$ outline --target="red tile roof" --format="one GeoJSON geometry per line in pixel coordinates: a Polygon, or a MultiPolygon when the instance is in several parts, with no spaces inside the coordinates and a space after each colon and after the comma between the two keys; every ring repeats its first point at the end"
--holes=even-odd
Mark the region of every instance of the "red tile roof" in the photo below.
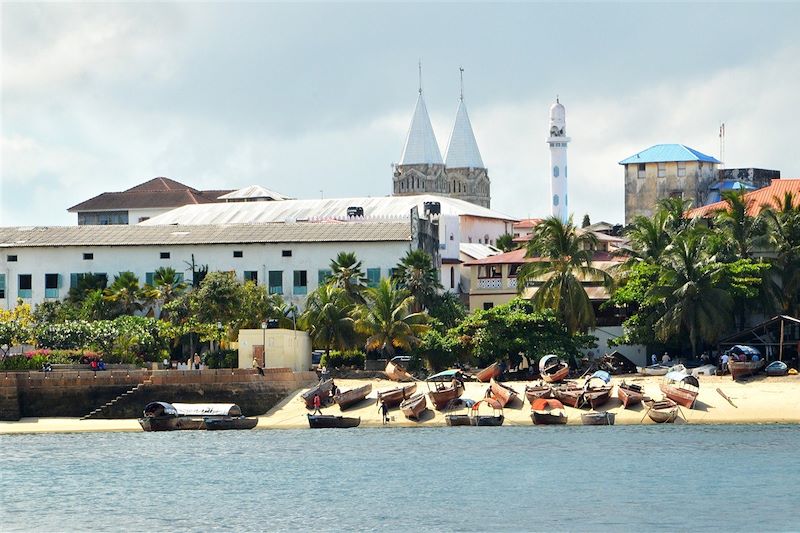
{"type": "Polygon", "coordinates": [[[231,190],[215,190],[201,191],[165,177],[158,177],[121,192],[106,192],[69,208],[68,212],[103,210],[116,210],[158,208],[173,208],[191,204],[197,204],[216,203],[219,196],[232,192],[231,190]]]}
{"type": "MultiPolygon", "coordinates": [[[[748,215],[753,216],[757,215],[766,207],[778,207],[775,199],[783,200],[785,193],[794,193],[796,204],[800,205],[800,179],[773,179],[770,185],[745,194],[745,200],[749,202],[748,215]]],[[[712,216],[717,212],[727,208],[726,202],[720,201],[700,207],[688,211],[687,216],[691,218],[698,217],[708,217],[712,216]]]]}
{"type": "Polygon", "coordinates": [[[524,229],[533,228],[543,220],[539,218],[530,218],[528,219],[523,219],[513,224],[513,229],[524,229]]]}

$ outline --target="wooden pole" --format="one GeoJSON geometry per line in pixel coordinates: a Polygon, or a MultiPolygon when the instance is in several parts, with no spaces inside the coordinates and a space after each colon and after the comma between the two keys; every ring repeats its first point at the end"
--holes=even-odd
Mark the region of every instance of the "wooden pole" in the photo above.
{"type": "Polygon", "coordinates": [[[784,340],[784,321],[781,317],[780,339],[779,354],[779,360],[782,361],[783,350],[784,340]]]}

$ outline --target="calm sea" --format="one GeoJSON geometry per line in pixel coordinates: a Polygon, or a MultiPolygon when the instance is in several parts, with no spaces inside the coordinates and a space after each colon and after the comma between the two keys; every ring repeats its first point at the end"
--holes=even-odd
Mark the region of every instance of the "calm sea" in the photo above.
{"type": "Polygon", "coordinates": [[[0,530],[82,531],[351,530],[420,531],[661,531],[690,530],[736,531],[797,530],[800,526],[800,426],[664,426],[376,429],[224,432],[122,433],[0,436],[0,530]]]}

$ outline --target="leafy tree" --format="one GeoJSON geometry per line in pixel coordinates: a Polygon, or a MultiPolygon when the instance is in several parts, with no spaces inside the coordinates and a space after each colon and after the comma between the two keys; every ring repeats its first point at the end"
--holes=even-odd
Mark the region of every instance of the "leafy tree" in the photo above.
{"type": "Polygon", "coordinates": [[[497,248],[504,252],[508,252],[513,250],[517,247],[513,240],[513,235],[506,233],[499,236],[495,243],[496,248],[497,248]]]}
{"type": "Polygon", "coordinates": [[[364,294],[365,303],[357,306],[356,313],[356,331],[363,334],[367,337],[365,344],[365,351],[377,351],[386,357],[393,356],[397,349],[408,352],[420,342],[420,335],[428,329],[426,313],[412,312],[413,298],[407,290],[397,288],[392,281],[383,278],[377,287],[367,289],[364,294]]]}
{"type": "Polygon", "coordinates": [[[407,290],[415,300],[411,307],[415,311],[421,311],[425,309],[429,309],[431,305],[442,286],[438,279],[438,273],[429,254],[422,250],[410,250],[397,265],[394,271],[393,278],[398,288],[407,290]]]}
{"type": "Polygon", "coordinates": [[[640,261],[644,261],[655,264],[660,262],[663,255],[672,240],[669,223],[670,215],[665,209],[658,209],[652,218],[639,215],[634,220],[632,224],[626,229],[626,233],[633,247],[630,264],[640,261]]]}
{"type": "Polygon", "coordinates": [[[466,308],[459,298],[454,293],[448,292],[443,292],[434,297],[428,310],[429,316],[434,320],[431,325],[442,332],[454,327],[463,320],[467,313],[466,308]]]}
{"type": "Polygon", "coordinates": [[[607,272],[592,265],[592,255],[597,246],[597,237],[589,232],[579,232],[570,219],[567,223],[556,217],[549,217],[536,225],[525,256],[536,260],[526,263],[521,267],[518,277],[518,286],[520,291],[530,284],[539,285],[532,299],[537,310],[552,309],[565,323],[572,334],[595,324],[595,314],[592,304],[582,284],[582,280],[591,280],[602,283],[608,287],[612,286],[612,278],[607,272]]]}
{"type": "Polygon", "coordinates": [[[431,328],[420,335],[420,342],[413,350],[413,354],[424,361],[427,368],[434,372],[443,370],[452,367],[458,359],[458,340],[452,336],[440,332],[433,328],[431,328]]]}
{"type": "Polygon", "coordinates": [[[138,277],[132,272],[128,271],[124,271],[115,276],[114,282],[104,291],[104,296],[106,300],[115,304],[115,310],[117,314],[126,314],[131,315],[143,309],[143,305],[141,301],[142,294],[140,289],[138,277]]]}
{"type": "Polygon", "coordinates": [[[306,308],[301,318],[301,324],[309,333],[315,346],[325,348],[326,356],[330,354],[331,347],[343,352],[355,345],[356,338],[354,327],[356,321],[350,316],[355,307],[347,296],[343,289],[329,285],[322,285],[308,296],[306,308]]]}
{"type": "Polygon", "coordinates": [[[662,199],[658,203],[658,210],[665,212],[665,224],[669,232],[673,235],[679,234],[691,224],[691,220],[686,218],[686,214],[692,204],[692,200],[687,200],[677,197],[670,197],[662,199]]]}
{"type": "Polygon", "coordinates": [[[110,301],[106,298],[102,289],[95,289],[86,293],[80,306],[79,316],[86,320],[107,320],[113,318],[115,311],[115,303],[110,301]]]}
{"type": "Polygon", "coordinates": [[[733,255],[744,259],[750,257],[755,247],[763,243],[766,225],[762,216],[753,217],[748,214],[752,201],[748,201],[743,190],[737,191],[725,191],[722,195],[726,208],[719,211],[715,218],[716,227],[721,230],[723,239],[734,253],[733,255]]]}
{"type": "Polygon", "coordinates": [[[86,273],[77,275],[77,284],[69,289],[67,298],[70,302],[78,304],[82,303],[89,293],[98,290],[102,291],[107,288],[108,277],[103,274],[86,273]]]}
{"type": "Polygon", "coordinates": [[[800,199],[791,193],[786,193],[783,197],[774,199],[778,207],[774,209],[765,209],[764,214],[769,230],[768,235],[768,241],[775,254],[775,258],[772,262],[775,274],[780,283],[772,291],[778,302],[780,312],[793,316],[800,316],[800,199]]]}
{"type": "Polygon", "coordinates": [[[232,272],[210,272],[203,280],[199,287],[190,294],[189,307],[192,315],[200,322],[216,324],[218,321],[225,325],[237,320],[242,300],[242,286],[232,272]]]}
{"type": "Polygon", "coordinates": [[[329,283],[344,290],[348,297],[355,303],[363,303],[362,293],[366,287],[367,279],[362,268],[362,264],[353,252],[340,252],[330,265],[332,272],[329,283]]]}

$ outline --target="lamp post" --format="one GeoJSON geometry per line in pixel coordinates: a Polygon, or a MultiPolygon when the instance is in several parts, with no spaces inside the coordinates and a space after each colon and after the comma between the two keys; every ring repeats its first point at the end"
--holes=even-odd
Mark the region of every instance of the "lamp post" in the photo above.
{"type": "Polygon", "coordinates": [[[217,351],[220,351],[221,347],[221,342],[223,329],[224,329],[223,325],[220,320],[216,323],[217,333],[218,331],[217,344],[217,351]]]}
{"type": "Polygon", "coordinates": [[[262,349],[263,363],[263,367],[266,368],[266,331],[269,326],[266,319],[261,322],[262,334],[262,349]]]}

